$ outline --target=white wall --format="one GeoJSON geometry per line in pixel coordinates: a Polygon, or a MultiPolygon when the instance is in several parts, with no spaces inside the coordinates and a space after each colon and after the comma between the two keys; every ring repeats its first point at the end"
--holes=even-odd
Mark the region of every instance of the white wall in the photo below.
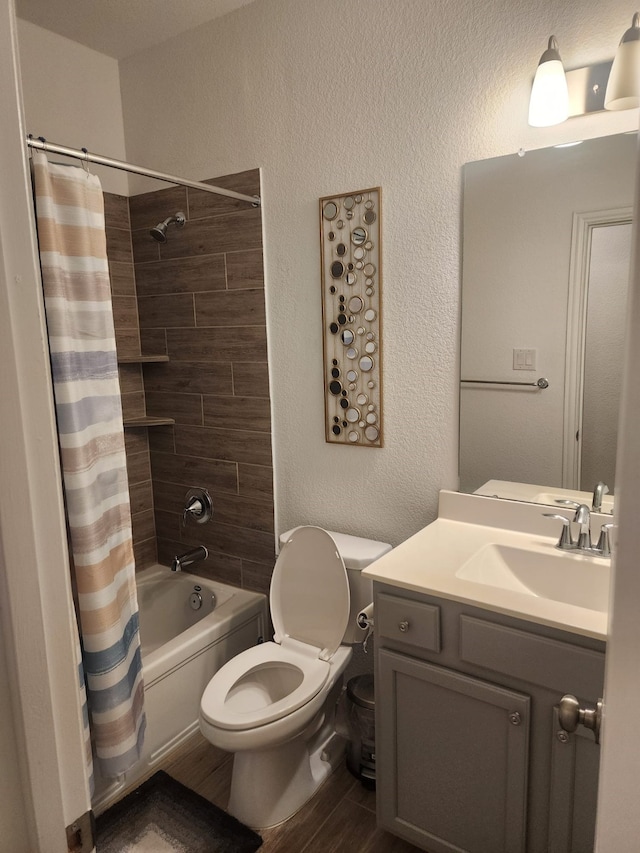
{"type": "MultiPolygon", "coordinates": [[[[25,115],[28,132],[36,136],[42,135],[51,142],[74,148],[86,147],[92,152],[118,159],[125,159],[124,134],[118,65],[116,60],[21,19],[18,24],[21,69],[25,115]]],[[[92,166],[92,171],[99,175],[106,191],[128,195],[128,177],[125,173],[105,168],[92,166]]],[[[62,158],[55,156],[56,161],[62,162],[62,158]]]]}
{"type": "Polygon", "coordinates": [[[262,0],[121,62],[120,71],[128,158],[195,179],[261,165],[263,173],[268,314],[279,529],[305,521],[398,543],[435,516],[438,488],[456,487],[460,216],[460,173],[464,162],[573,138],[630,129],[637,115],[613,115],[576,119],[559,128],[543,130],[527,128],[528,97],[533,71],[552,31],[557,35],[567,68],[611,58],[630,15],[623,0],[560,6],[553,0],[538,3],[434,0],[262,0]],[[385,448],[379,450],[329,446],[324,441],[318,221],[317,197],[380,184],[383,190],[385,448]]]}

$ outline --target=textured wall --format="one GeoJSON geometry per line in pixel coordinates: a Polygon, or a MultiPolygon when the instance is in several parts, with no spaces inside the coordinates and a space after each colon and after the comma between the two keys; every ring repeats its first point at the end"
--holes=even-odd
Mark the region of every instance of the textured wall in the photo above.
{"type": "Polygon", "coordinates": [[[263,178],[266,284],[272,392],[278,529],[308,521],[397,543],[435,517],[438,488],[456,486],[460,215],[460,172],[464,162],[585,135],[598,135],[632,127],[637,116],[607,116],[577,120],[547,131],[526,127],[528,95],[533,72],[550,33],[555,32],[568,68],[610,58],[632,13],[621,0],[560,6],[555,2],[450,2],[443,0],[262,0],[120,63],[127,156],[195,178],[261,166],[263,178]],[[372,451],[324,444],[317,197],[380,184],[383,190],[385,449],[372,451]]]}

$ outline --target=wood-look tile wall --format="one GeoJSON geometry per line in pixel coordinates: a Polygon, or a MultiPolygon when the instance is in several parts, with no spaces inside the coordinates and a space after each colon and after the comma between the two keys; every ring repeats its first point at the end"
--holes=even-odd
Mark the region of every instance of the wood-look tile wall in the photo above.
{"type": "MultiPolygon", "coordinates": [[[[267,593],[274,561],[273,487],[262,248],[261,211],[241,202],[187,188],[172,188],[129,198],[142,354],[168,354],[169,362],[143,366],[146,414],[175,418],[175,425],[148,429],[159,562],[169,563],[174,555],[202,543],[211,552],[207,562],[189,569],[197,573],[267,593]],[[187,489],[196,486],[208,488],[214,503],[214,518],[209,524],[182,526],[181,514],[187,489]],[[166,243],[160,245],[148,236],[150,227],[181,210],[188,219],[183,229],[169,226],[166,243]]],[[[209,181],[249,195],[259,194],[259,171],[254,170],[209,181]]]]}
{"type": "MultiPolygon", "coordinates": [[[[132,246],[128,197],[104,192],[106,235],[118,359],[139,356],[141,349],[132,246]]],[[[125,441],[132,519],[133,542],[137,570],[157,562],[157,552],[148,436],[146,430],[126,428],[125,441]]],[[[139,417],[146,412],[141,364],[119,364],[119,375],[124,418],[139,417]]]]}

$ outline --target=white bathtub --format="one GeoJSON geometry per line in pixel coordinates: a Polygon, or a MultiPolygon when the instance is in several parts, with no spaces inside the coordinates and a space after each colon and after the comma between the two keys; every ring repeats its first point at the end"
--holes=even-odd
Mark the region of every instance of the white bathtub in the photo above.
{"type": "Polygon", "coordinates": [[[124,789],[149,772],[173,749],[197,730],[200,698],[213,674],[232,657],[257,643],[265,634],[267,623],[266,596],[181,572],[176,574],[164,566],[154,566],[137,573],[138,597],[147,725],[142,758],[135,767],[116,780],[102,779],[97,763],[94,769],[96,782],[92,808],[98,814],[110,805],[124,789]],[[198,586],[203,605],[195,611],[188,600],[198,586]]]}

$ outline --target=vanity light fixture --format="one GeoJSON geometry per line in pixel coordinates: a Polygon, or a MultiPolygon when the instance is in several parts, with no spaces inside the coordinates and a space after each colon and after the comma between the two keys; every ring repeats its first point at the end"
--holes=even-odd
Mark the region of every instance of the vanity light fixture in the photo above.
{"type": "Polygon", "coordinates": [[[567,119],[569,114],[569,101],[568,90],[565,72],[559,53],[555,36],[550,36],[548,44],[548,48],[541,56],[533,82],[530,99],[528,124],[535,127],[546,127],[561,123],[567,119]]]}
{"type": "Polygon", "coordinates": [[[623,110],[635,108],[640,106],[640,14],[636,12],[633,17],[632,24],[623,35],[616,53],[611,70],[606,90],[604,105],[606,110],[623,110]]]}
{"type": "Polygon", "coordinates": [[[569,117],[580,116],[605,110],[625,110],[640,107],[640,13],[635,12],[632,23],[622,37],[614,60],[565,72],[559,54],[555,36],[550,37],[548,49],[542,54],[532,86],[529,110],[529,126],[546,127],[561,123],[569,117]]]}

